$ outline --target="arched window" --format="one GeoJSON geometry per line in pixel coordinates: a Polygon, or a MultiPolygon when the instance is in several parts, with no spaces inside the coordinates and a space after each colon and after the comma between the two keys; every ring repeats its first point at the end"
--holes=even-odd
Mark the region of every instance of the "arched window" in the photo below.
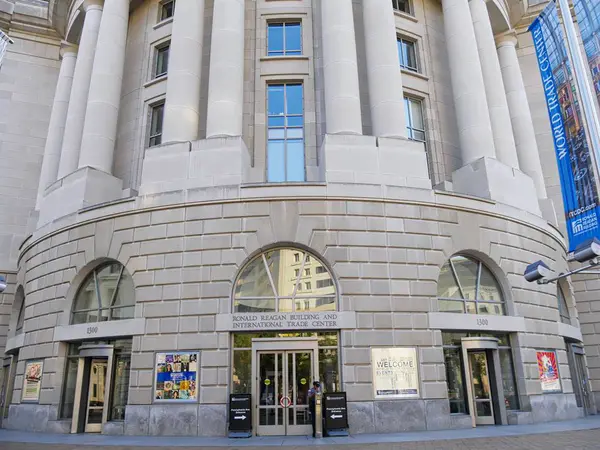
{"type": "Polygon", "coordinates": [[[455,255],[442,267],[438,283],[438,299],[439,311],[444,312],[476,314],[501,315],[505,314],[504,300],[498,283],[491,271],[479,261],[463,255],[455,255]]]}
{"type": "Polygon", "coordinates": [[[134,285],[132,279],[125,269],[123,265],[117,262],[110,262],[99,266],[92,271],[83,282],[76,296],[72,313],[72,324],[117,320],[134,318],[134,306],[135,302],[134,291],[134,285]]]}
{"type": "Polygon", "coordinates": [[[560,317],[561,322],[568,324],[571,324],[568,306],[562,289],[559,284],[557,287],[557,294],[558,306],[560,317]]]}
{"type": "Polygon", "coordinates": [[[23,332],[25,304],[25,298],[24,291],[22,286],[20,286],[17,291],[15,298],[15,306],[19,303],[19,312],[18,312],[16,328],[15,335],[19,335],[23,332]]]}
{"type": "Polygon", "coordinates": [[[326,266],[315,256],[299,249],[289,248],[280,248],[267,251],[252,259],[241,271],[235,284],[234,299],[234,312],[272,312],[333,311],[337,309],[337,297],[336,288],[332,276],[326,266]]]}

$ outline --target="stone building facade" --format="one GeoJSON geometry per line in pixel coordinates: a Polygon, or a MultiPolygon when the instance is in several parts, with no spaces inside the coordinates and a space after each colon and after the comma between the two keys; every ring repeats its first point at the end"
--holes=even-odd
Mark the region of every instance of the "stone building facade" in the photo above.
{"type": "Polygon", "coordinates": [[[0,181],[0,270],[10,282],[0,304],[0,343],[6,351],[2,373],[4,426],[12,429],[74,433],[224,436],[227,432],[229,395],[251,394],[255,435],[310,433],[306,393],[312,380],[320,379],[326,392],[346,391],[351,433],[391,432],[565,420],[597,412],[594,392],[600,390],[595,277],[554,285],[527,284],[522,275],[525,265],[542,258],[558,273],[569,268],[560,212],[562,208],[554,151],[532,42],[526,28],[544,6],[521,2],[470,0],[0,0],[0,26],[12,39],[0,71],[0,149],[3,171],[0,181]],[[405,370],[378,370],[381,364],[400,362],[405,370]]]}

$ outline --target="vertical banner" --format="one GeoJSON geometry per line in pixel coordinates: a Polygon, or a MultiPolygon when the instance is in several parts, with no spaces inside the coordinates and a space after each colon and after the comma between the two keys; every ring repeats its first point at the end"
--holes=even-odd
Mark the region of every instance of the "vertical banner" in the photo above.
{"type": "Polygon", "coordinates": [[[43,361],[28,361],[25,366],[24,383],[22,393],[22,402],[37,402],[39,399],[41,388],[41,384],[43,369],[43,361]]]}
{"type": "Polygon", "coordinates": [[[543,392],[557,392],[561,391],[561,386],[559,377],[558,366],[556,358],[556,353],[552,351],[537,351],[537,359],[539,375],[541,386],[543,392]]]}
{"type": "Polygon", "coordinates": [[[529,28],[532,34],[544,89],[559,171],[569,244],[569,251],[573,251],[577,246],[587,240],[600,235],[600,205],[593,167],[593,160],[586,135],[579,103],[576,96],[575,82],[568,58],[564,34],[559,21],[556,5],[551,1],[529,28]]]}
{"type": "Polygon", "coordinates": [[[373,377],[374,399],[398,398],[419,398],[419,385],[417,352],[416,348],[406,348],[399,347],[395,348],[371,348],[373,377]]]}
{"type": "Polygon", "coordinates": [[[600,2],[597,0],[574,0],[573,3],[576,16],[590,70],[596,96],[600,104],[600,2]]]}

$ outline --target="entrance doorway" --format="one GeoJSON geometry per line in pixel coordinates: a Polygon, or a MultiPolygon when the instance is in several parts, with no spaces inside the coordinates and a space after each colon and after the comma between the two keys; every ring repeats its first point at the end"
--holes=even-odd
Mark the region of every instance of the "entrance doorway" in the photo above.
{"type": "Polygon", "coordinates": [[[299,339],[253,339],[252,343],[253,355],[253,366],[256,372],[253,382],[254,401],[256,412],[254,419],[257,435],[306,435],[311,433],[311,419],[308,404],[308,392],[318,372],[318,340],[314,338],[301,338],[299,339]]]}
{"type": "Polygon", "coordinates": [[[108,359],[92,359],[91,364],[89,378],[89,386],[86,413],[85,432],[98,433],[102,431],[102,420],[106,397],[105,392],[105,386],[107,375],[108,359]]]}
{"type": "Polygon", "coordinates": [[[508,424],[499,353],[498,348],[498,339],[494,337],[465,337],[461,339],[462,354],[464,363],[464,378],[466,382],[466,388],[470,413],[473,427],[484,425],[508,424]]]}
{"type": "Polygon", "coordinates": [[[495,425],[494,417],[492,390],[490,379],[490,374],[486,351],[474,351],[469,353],[469,364],[471,376],[471,382],[475,416],[476,425],[495,425]]]}
{"type": "Polygon", "coordinates": [[[584,357],[584,350],[580,345],[567,343],[569,360],[570,365],[572,369],[571,373],[573,378],[574,390],[576,397],[577,406],[583,408],[585,415],[596,414],[596,410],[590,395],[589,379],[588,379],[584,357]]]}
{"type": "Polygon", "coordinates": [[[79,354],[76,381],[71,433],[102,433],[102,428],[108,417],[108,404],[114,360],[114,346],[105,344],[84,344],[79,347],[79,354]]]}

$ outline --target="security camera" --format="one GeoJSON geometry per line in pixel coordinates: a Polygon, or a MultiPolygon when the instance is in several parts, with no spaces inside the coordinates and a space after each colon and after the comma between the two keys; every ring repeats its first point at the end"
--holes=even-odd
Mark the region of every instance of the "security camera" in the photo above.
{"type": "Polygon", "coordinates": [[[0,275],[0,293],[4,292],[7,287],[6,277],[0,275]]]}
{"type": "Polygon", "coordinates": [[[574,254],[574,259],[580,262],[585,262],[592,259],[596,258],[600,256],[600,242],[597,238],[593,238],[586,241],[581,244],[575,249],[574,254]]]}
{"type": "Polygon", "coordinates": [[[538,281],[549,277],[552,273],[548,266],[542,261],[538,261],[534,263],[529,265],[528,265],[524,272],[524,276],[527,281],[530,282],[538,281]]]}

